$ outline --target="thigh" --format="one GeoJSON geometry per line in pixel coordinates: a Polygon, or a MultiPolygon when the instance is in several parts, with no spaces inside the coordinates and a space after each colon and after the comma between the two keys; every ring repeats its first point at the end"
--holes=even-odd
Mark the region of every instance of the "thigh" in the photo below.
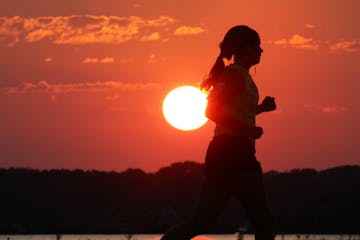
{"type": "Polygon", "coordinates": [[[211,176],[207,176],[203,184],[202,189],[200,193],[199,202],[194,216],[194,220],[198,220],[204,222],[211,223],[215,223],[217,219],[227,203],[231,196],[231,192],[230,187],[221,177],[211,176]]]}
{"type": "Polygon", "coordinates": [[[223,178],[236,178],[239,174],[257,171],[255,164],[256,161],[254,144],[249,139],[245,139],[232,136],[216,136],[210,143],[206,153],[205,162],[205,175],[217,175],[223,178]]]}
{"type": "Polygon", "coordinates": [[[249,174],[242,174],[241,178],[239,178],[239,182],[236,187],[237,189],[235,193],[236,197],[239,199],[246,209],[250,210],[257,209],[262,209],[267,206],[266,205],[266,198],[263,181],[263,178],[261,174],[253,173],[249,174]]]}

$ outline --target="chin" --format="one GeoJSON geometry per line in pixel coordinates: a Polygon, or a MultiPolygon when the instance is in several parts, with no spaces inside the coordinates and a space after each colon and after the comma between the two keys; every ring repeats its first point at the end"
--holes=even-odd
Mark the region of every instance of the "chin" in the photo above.
{"type": "Polygon", "coordinates": [[[260,63],[260,59],[259,59],[255,61],[254,61],[253,65],[255,65],[259,63],[260,63]]]}

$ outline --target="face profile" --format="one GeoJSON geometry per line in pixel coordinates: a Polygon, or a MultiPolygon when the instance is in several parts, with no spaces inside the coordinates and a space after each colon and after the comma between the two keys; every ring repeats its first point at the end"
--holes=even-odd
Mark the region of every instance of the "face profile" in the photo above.
{"type": "Polygon", "coordinates": [[[235,57],[235,61],[241,61],[246,63],[250,67],[260,63],[261,57],[263,50],[261,47],[261,46],[260,42],[257,42],[253,44],[250,44],[241,48],[240,49],[240,50],[234,53],[235,57]]]}

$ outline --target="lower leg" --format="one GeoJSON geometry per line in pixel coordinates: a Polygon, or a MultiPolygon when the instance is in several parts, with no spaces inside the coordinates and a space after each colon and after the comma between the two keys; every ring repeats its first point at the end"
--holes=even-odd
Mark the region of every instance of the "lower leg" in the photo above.
{"type": "Polygon", "coordinates": [[[201,234],[208,232],[211,228],[212,224],[203,222],[200,225],[197,221],[191,220],[184,222],[174,226],[167,231],[161,238],[160,240],[189,240],[194,237],[201,234]]]}
{"type": "Polygon", "coordinates": [[[206,177],[205,181],[203,185],[197,209],[194,214],[189,220],[179,224],[171,228],[162,236],[161,240],[188,240],[200,234],[207,233],[215,224],[220,213],[224,207],[230,195],[228,190],[218,178],[212,177],[206,177]]]}
{"type": "Polygon", "coordinates": [[[255,240],[274,240],[275,237],[273,225],[273,220],[269,209],[267,205],[266,199],[263,182],[263,177],[260,169],[258,174],[244,176],[244,181],[248,185],[244,187],[239,187],[240,190],[237,194],[238,198],[242,203],[250,219],[255,230],[255,240]]]}
{"type": "Polygon", "coordinates": [[[265,225],[260,226],[262,227],[256,226],[255,231],[255,240],[273,240],[275,239],[275,235],[272,227],[270,227],[272,226],[267,224],[265,225]]]}
{"type": "Polygon", "coordinates": [[[255,240],[274,240],[275,237],[273,224],[272,217],[269,210],[267,208],[263,208],[263,210],[261,211],[256,210],[253,212],[258,213],[251,217],[255,230],[255,240]]]}
{"type": "Polygon", "coordinates": [[[269,232],[259,233],[261,232],[256,232],[255,235],[255,240],[274,240],[275,238],[274,234],[269,232]]]}

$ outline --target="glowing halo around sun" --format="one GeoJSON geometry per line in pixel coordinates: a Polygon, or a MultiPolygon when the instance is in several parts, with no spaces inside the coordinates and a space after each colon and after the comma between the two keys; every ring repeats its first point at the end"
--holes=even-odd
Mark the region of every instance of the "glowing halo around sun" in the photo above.
{"type": "Polygon", "coordinates": [[[164,117],[169,124],[175,128],[186,131],[198,129],[206,123],[208,119],[206,118],[205,113],[206,108],[207,104],[206,94],[200,91],[200,89],[192,86],[182,86],[174,89],[168,93],[163,102],[162,108],[164,117]]]}

